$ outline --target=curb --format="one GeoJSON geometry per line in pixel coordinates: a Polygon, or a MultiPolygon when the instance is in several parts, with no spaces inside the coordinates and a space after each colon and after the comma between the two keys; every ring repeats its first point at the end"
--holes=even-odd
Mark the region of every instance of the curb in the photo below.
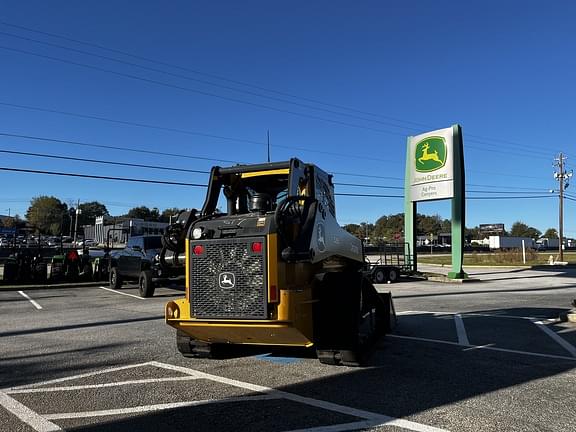
{"type": "Polygon", "coordinates": [[[97,282],[84,282],[70,283],[52,284],[44,283],[46,284],[26,285],[0,285],[0,291],[15,291],[47,289],[53,289],[76,288],[94,287],[107,284],[107,281],[101,281],[97,282]]]}
{"type": "MultiPolygon", "coordinates": [[[[569,263],[564,265],[554,264],[555,265],[545,264],[523,265],[464,265],[463,268],[485,268],[508,269],[536,269],[534,270],[552,269],[576,268],[576,264],[569,263]]],[[[418,263],[424,265],[444,268],[451,267],[451,264],[423,263],[418,263]]]]}
{"type": "Polygon", "coordinates": [[[477,283],[482,282],[481,280],[476,278],[456,279],[451,279],[446,276],[447,275],[439,274],[424,273],[427,281],[436,282],[451,284],[460,284],[477,283]]]}

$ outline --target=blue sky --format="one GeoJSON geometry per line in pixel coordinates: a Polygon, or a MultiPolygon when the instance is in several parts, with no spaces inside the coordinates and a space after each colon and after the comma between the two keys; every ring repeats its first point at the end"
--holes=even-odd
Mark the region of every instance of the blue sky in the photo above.
{"type": "MultiPolygon", "coordinates": [[[[553,176],[553,159],[561,150],[568,155],[568,167],[574,166],[576,125],[573,114],[576,37],[573,30],[576,7],[569,2],[493,1],[476,2],[416,1],[312,1],[273,2],[267,1],[159,2],[0,1],[0,133],[37,137],[189,156],[179,157],[18,138],[0,135],[0,150],[41,153],[205,171],[215,164],[266,161],[266,130],[270,130],[273,161],[299,157],[335,174],[335,182],[360,184],[365,186],[336,185],[339,193],[402,195],[403,183],[406,137],[459,123],[463,128],[468,197],[514,197],[505,199],[468,199],[467,224],[524,222],[541,230],[558,225],[558,199],[548,191],[559,187],[553,176]],[[70,113],[75,115],[17,108],[13,104],[70,113]],[[550,196],[542,199],[516,199],[536,195],[550,196]]],[[[152,207],[201,207],[205,192],[203,188],[117,182],[0,171],[0,213],[24,214],[32,197],[52,194],[67,202],[97,200],[105,203],[114,216],[140,204],[152,207]]],[[[206,184],[207,174],[122,167],[0,153],[1,167],[206,184]]],[[[339,223],[374,222],[379,216],[403,211],[403,199],[337,196],[339,223]]],[[[420,212],[450,217],[450,203],[445,201],[418,205],[420,212]]],[[[575,238],[574,201],[566,201],[566,234],[575,238]]]]}

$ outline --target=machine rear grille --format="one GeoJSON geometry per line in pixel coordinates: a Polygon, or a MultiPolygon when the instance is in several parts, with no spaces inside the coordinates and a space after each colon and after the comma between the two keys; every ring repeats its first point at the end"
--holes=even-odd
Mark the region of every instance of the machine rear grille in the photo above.
{"type": "Polygon", "coordinates": [[[265,257],[266,251],[264,238],[260,237],[191,241],[190,251],[194,251],[194,245],[203,246],[203,251],[199,254],[190,253],[190,292],[192,312],[196,318],[263,319],[267,317],[266,309],[267,301],[265,257]],[[252,252],[251,245],[255,242],[261,242],[264,247],[259,253],[252,252]]]}

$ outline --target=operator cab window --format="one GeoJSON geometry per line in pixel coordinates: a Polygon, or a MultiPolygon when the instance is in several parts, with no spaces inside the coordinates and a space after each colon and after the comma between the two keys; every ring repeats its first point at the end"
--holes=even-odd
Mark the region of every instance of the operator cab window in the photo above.
{"type": "Polygon", "coordinates": [[[287,197],[288,191],[288,179],[286,175],[264,175],[245,178],[241,178],[237,177],[235,182],[231,185],[224,186],[224,194],[228,199],[229,206],[232,205],[232,209],[229,208],[229,213],[236,214],[244,214],[255,213],[264,214],[275,211],[278,204],[287,197]]]}

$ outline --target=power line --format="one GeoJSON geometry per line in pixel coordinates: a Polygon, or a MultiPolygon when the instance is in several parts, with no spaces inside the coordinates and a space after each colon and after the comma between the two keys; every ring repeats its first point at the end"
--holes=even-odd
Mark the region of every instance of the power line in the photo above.
{"type": "MultiPolygon", "coordinates": [[[[467,144],[465,148],[478,151],[494,153],[512,155],[515,157],[521,157],[535,159],[542,160],[542,156],[546,156],[550,154],[548,153],[540,152],[541,156],[536,155],[534,151],[530,152],[529,154],[521,153],[517,153],[509,151],[493,149],[488,150],[484,148],[471,145],[467,144]]],[[[495,144],[482,143],[482,144],[493,147],[499,147],[495,144]]]]}
{"type": "MultiPolygon", "coordinates": [[[[119,146],[113,146],[100,144],[88,143],[80,141],[68,140],[53,138],[0,132],[0,136],[33,140],[49,142],[53,142],[81,146],[99,148],[105,148],[105,149],[157,155],[167,156],[181,158],[185,158],[228,163],[235,164],[242,163],[238,161],[218,159],[187,155],[180,153],[171,153],[131,148],[119,146]]],[[[369,175],[349,173],[337,173],[341,175],[367,177],[385,179],[404,180],[400,178],[389,177],[383,176],[369,175]]],[[[351,157],[348,155],[342,154],[342,156],[351,157]]]]}
{"type": "Polygon", "coordinates": [[[207,73],[177,65],[153,59],[97,44],[84,41],[52,33],[42,31],[1,21],[0,24],[11,27],[16,28],[35,33],[41,34],[75,43],[96,48],[110,52],[112,52],[143,61],[189,72],[202,76],[208,77],[222,81],[236,84],[272,93],[322,105],[367,115],[383,118],[401,123],[404,123],[429,128],[430,126],[420,123],[400,119],[357,109],[336,104],[333,104],[280,91],[216,75],[207,73]]]}
{"type": "Polygon", "coordinates": [[[391,180],[404,181],[404,178],[396,177],[383,176],[366,174],[361,174],[342,172],[331,171],[330,174],[332,174],[344,176],[361,177],[366,178],[373,178],[391,180]]]}
{"type": "Polygon", "coordinates": [[[172,167],[150,165],[130,163],[117,162],[95,159],[81,158],[39,153],[15,151],[0,149],[0,153],[20,155],[64,160],[102,164],[118,166],[144,168],[162,170],[175,171],[193,173],[209,174],[209,171],[205,171],[172,167]]]}
{"type": "Polygon", "coordinates": [[[466,170],[469,172],[475,173],[492,175],[508,177],[514,177],[531,179],[544,180],[544,178],[543,177],[529,176],[524,175],[510,174],[498,173],[482,171],[474,170],[466,170]]]}
{"type": "MultiPolygon", "coordinates": [[[[542,190],[518,191],[512,191],[508,190],[500,191],[473,190],[468,190],[465,192],[474,193],[501,194],[535,194],[542,193],[542,190]]],[[[372,185],[368,184],[350,183],[343,183],[335,182],[334,185],[339,186],[344,186],[357,187],[368,188],[389,189],[404,190],[404,187],[396,186],[372,185]]]]}
{"type": "Polygon", "coordinates": [[[230,141],[248,143],[253,144],[264,145],[267,143],[250,140],[238,138],[234,138],[191,131],[182,129],[159,126],[142,123],[132,122],[91,115],[70,112],[26,105],[11,103],[0,101],[0,105],[20,109],[43,112],[93,120],[101,121],[130,126],[151,129],[159,130],[183,134],[190,135],[199,136],[230,141]]]}
{"type": "Polygon", "coordinates": [[[73,177],[94,179],[103,180],[108,180],[132,182],[154,184],[170,185],[194,187],[207,187],[206,185],[202,184],[156,180],[140,179],[120,177],[104,176],[93,175],[74,173],[70,173],[49,171],[13,168],[7,167],[0,167],[0,171],[5,171],[38,174],[73,177]]]}
{"type": "MultiPolygon", "coordinates": [[[[206,184],[166,181],[143,179],[120,177],[92,175],[86,174],[61,172],[4,167],[0,167],[0,171],[4,171],[26,173],[83,178],[102,180],[120,181],[142,183],[153,184],[170,185],[207,188],[206,184]]],[[[472,200],[523,199],[550,198],[550,195],[542,195],[540,196],[527,196],[485,197],[467,197],[467,199],[472,200]]],[[[404,198],[403,195],[366,194],[340,193],[335,193],[336,196],[363,197],[392,198],[404,198]]]]}
{"type": "MultiPolygon", "coordinates": [[[[430,129],[435,127],[426,124],[397,118],[336,104],[329,103],[315,99],[300,96],[216,75],[170,63],[137,55],[124,51],[77,39],[6,22],[0,21],[2,25],[79,44],[118,54],[142,61],[188,72],[218,80],[288,97],[321,105],[385,119],[397,122],[430,129]]],[[[94,53],[9,33],[0,31],[4,35],[55,47],[117,62],[186,79],[197,81],[206,84],[246,93],[287,103],[294,104],[317,110],[322,109],[276,98],[239,89],[189,77],[157,69],[147,67],[136,63],[128,62],[115,58],[99,55],[94,53]]],[[[487,144],[485,140],[496,142],[505,143],[510,146],[522,149],[530,148],[538,151],[543,154],[539,147],[517,143],[513,141],[487,137],[467,133],[467,137],[474,139],[477,142],[496,147],[494,144],[487,144]]],[[[380,122],[389,126],[413,130],[418,130],[412,127],[380,122]]],[[[339,115],[351,115],[329,110],[323,110],[339,115]]],[[[350,116],[368,121],[375,120],[355,116],[350,116]]]]}
{"type": "Polygon", "coordinates": [[[549,195],[537,195],[533,196],[508,196],[486,197],[466,197],[467,200],[492,200],[513,199],[532,199],[549,198],[553,198],[553,196],[549,195]]]}
{"type": "Polygon", "coordinates": [[[183,154],[170,153],[139,149],[135,149],[127,147],[105,145],[101,144],[92,144],[78,141],[66,140],[52,138],[15,134],[0,132],[0,136],[27,139],[48,142],[52,142],[97,148],[103,148],[113,150],[130,152],[175,157],[180,158],[193,159],[214,162],[221,162],[235,164],[240,163],[237,161],[208,158],[183,154]]]}
{"type": "Polygon", "coordinates": [[[350,183],[334,183],[334,185],[339,186],[361,187],[368,188],[394,189],[401,190],[405,189],[404,188],[404,187],[397,186],[393,186],[373,185],[364,184],[350,183]]]}
{"type": "Polygon", "coordinates": [[[170,72],[160,69],[153,68],[107,56],[104,56],[87,51],[72,48],[61,45],[21,36],[5,32],[0,32],[0,35],[3,35],[40,44],[54,47],[110,61],[135,67],[149,71],[155,72],[211,86],[262,98],[309,109],[352,118],[398,128],[402,129],[421,130],[418,129],[372,119],[356,115],[344,113],[324,108],[316,107],[312,105],[291,101],[284,99],[255,92],[236,88],[229,86],[215,83],[208,81],[170,72]]]}
{"type": "MultiPolygon", "coordinates": [[[[92,47],[142,61],[188,72],[198,75],[259,90],[321,105],[385,119],[400,123],[431,129],[435,127],[420,122],[416,122],[358,109],[342,105],[330,103],[311,98],[304,97],[288,93],[217,75],[208,73],[174,64],[120,50],[102,45],[32,28],[10,23],[0,20],[0,24],[13,28],[47,36],[86,46],[92,47]]],[[[512,141],[499,138],[493,138],[467,133],[467,137],[475,138],[477,140],[499,142],[507,144],[522,149],[530,148],[538,150],[542,147],[530,146],[512,141]]],[[[11,36],[31,40],[40,43],[48,44],[72,50],[75,49],[45,42],[5,33],[11,36]]],[[[93,53],[88,53],[91,55],[97,55],[93,53]]],[[[115,58],[114,61],[120,61],[115,58]]],[[[163,70],[162,73],[168,73],[163,70]]],[[[396,127],[402,126],[392,125],[396,127]]]]}
{"type": "Polygon", "coordinates": [[[327,118],[274,107],[258,103],[245,101],[240,99],[224,96],[209,92],[164,82],[108,69],[51,56],[32,52],[0,45],[0,49],[59,62],[89,69],[130,79],[188,92],[216,98],[227,101],[255,107],[273,111],[330,123],[382,133],[405,136],[404,133],[389,131],[355,124],[327,118]]]}
{"type": "MultiPolygon", "coordinates": [[[[406,136],[406,133],[402,133],[379,129],[341,121],[298,112],[252,102],[191,88],[130,74],[86,64],[61,58],[32,52],[0,45],[1,49],[12,51],[27,55],[38,57],[98,71],[122,77],[145,82],[215,98],[265,109],[337,124],[341,125],[384,133],[402,136],[406,136]]],[[[379,121],[314,107],[254,93],[248,92],[249,94],[299,106],[354,118],[409,130],[416,130],[418,129],[394,125],[379,121]]],[[[84,54],[91,55],[126,64],[171,75],[173,74],[157,70],[111,58],[81,51],[84,54]]],[[[497,150],[490,151],[503,154],[511,154],[519,157],[534,158],[541,159],[537,156],[532,154],[519,154],[497,150]]],[[[484,148],[471,145],[467,147],[480,151],[488,151],[484,148]]],[[[228,87],[225,88],[245,93],[246,92],[228,87]]],[[[305,151],[310,151],[305,148],[298,148],[298,150],[305,151]]],[[[222,87],[212,83],[204,82],[218,87],[222,87]]],[[[177,75],[181,78],[188,78],[183,76],[177,75]]],[[[70,48],[58,46],[61,48],[68,49],[70,48]]],[[[486,146],[492,144],[482,143],[486,146]]],[[[335,154],[328,152],[323,152],[327,154],[335,154]]],[[[1,31],[0,34],[6,34],[1,31]]],[[[199,80],[191,79],[195,81],[199,80]]]]}
{"type": "MultiPolygon", "coordinates": [[[[501,189],[503,187],[500,185],[493,185],[477,184],[467,183],[466,186],[480,187],[491,188],[501,189]]],[[[506,189],[521,190],[527,190],[531,191],[535,189],[534,188],[522,187],[518,187],[506,185],[505,187],[506,189]]]]}
{"type": "Polygon", "coordinates": [[[537,191],[531,190],[533,191],[507,191],[509,190],[501,191],[495,191],[475,190],[468,190],[465,192],[470,193],[476,193],[497,194],[529,194],[527,195],[533,194],[537,194],[545,192],[541,190],[537,191]]]}
{"type": "Polygon", "coordinates": [[[343,193],[334,193],[335,196],[340,196],[361,197],[368,197],[389,198],[404,198],[404,196],[395,195],[391,195],[371,194],[363,194],[343,193]]]}
{"type": "MultiPolygon", "coordinates": [[[[32,152],[28,152],[0,149],[0,153],[28,156],[82,162],[102,164],[117,166],[142,168],[192,173],[209,174],[209,171],[198,170],[164,166],[130,163],[119,162],[97,159],[82,158],[32,152]]],[[[358,187],[367,188],[388,189],[403,190],[405,187],[354,183],[337,183],[333,185],[340,186],[358,187]]],[[[521,194],[532,194],[542,192],[540,191],[496,191],[474,190],[469,190],[466,192],[475,193],[500,194],[508,194],[512,193],[521,194]]]]}
{"type": "MultiPolygon", "coordinates": [[[[80,141],[68,140],[19,134],[0,132],[0,137],[8,137],[48,142],[53,142],[87,147],[102,148],[112,150],[165,156],[192,159],[215,162],[221,162],[234,164],[241,163],[238,161],[219,159],[188,155],[180,153],[171,153],[140,149],[135,149],[127,147],[88,143],[80,141]]],[[[376,175],[341,172],[331,172],[336,175],[401,181],[405,180],[399,177],[381,176],[376,175]]],[[[122,165],[145,168],[162,169],[190,172],[206,173],[207,171],[190,170],[171,167],[150,166],[139,164],[130,164],[126,163],[122,165]]],[[[121,165],[121,163],[113,163],[109,161],[95,160],[84,160],[81,158],[69,158],[73,160],[88,162],[114,164],[121,165]]],[[[474,186],[496,188],[501,186],[474,184],[467,184],[470,186],[474,186]]],[[[36,154],[29,154],[31,156],[58,158],[54,155],[36,154]]],[[[521,189],[532,190],[535,188],[526,188],[507,186],[506,189],[521,189]]],[[[356,184],[340,183],[341,185],[352,186],[356,186],[356,184]]],[[[513,176],[511,175],[497,173],[489,173],[495,175],[513,176]]],[[[365,187],[379,187],[375,185],[361,185],[365,187]]],[[[385,188],[402,188],[382,186],[385,188]]],[[[25,151],[20,153],[26,155],[25,151]]],[[[2,151],[6,153],[9,151],[2,151]]]]}
{"type": "MultiPolygon", "coordinates": [[[[70,112],[26,105],[16,104],[0,101],[0,105],[18,109],[22,109],[49,113],[63,115],[80,118],[107,122],[136,127],[161,130],[189,135],[195,135],[218,139],[254,144],[266,147],[267,143],[237,138],[227,137],[173,128],[152,125],[127,121],[113,119],[109,118],[70,112]]],[[[299,147],[279,145],[275,145],[276,148],[281,148],[336,156],[369,160],[377,160],[387,162],[396,162],[385,159],[376,158],[371,156],[351,155],[341,153],[325,151],[299,147]]],[[[240,163],[237,161],[233,161],[218,159],[212,159],[195,157],[201,159],[230,163],[240,163]]],[[[51,140],[57,142],[64,142],[73,143],[75,142],[64,140],[51,140]]],[[[5,134],[9,136],[21,137],[25,138],[28,136],[21,136],[14,134],[5,134]]],[[[29,139],[43,139],[37,137],[29,139]]],[[[137,150],[140,152],[146,152],[143,150],[137,150]]]]}

